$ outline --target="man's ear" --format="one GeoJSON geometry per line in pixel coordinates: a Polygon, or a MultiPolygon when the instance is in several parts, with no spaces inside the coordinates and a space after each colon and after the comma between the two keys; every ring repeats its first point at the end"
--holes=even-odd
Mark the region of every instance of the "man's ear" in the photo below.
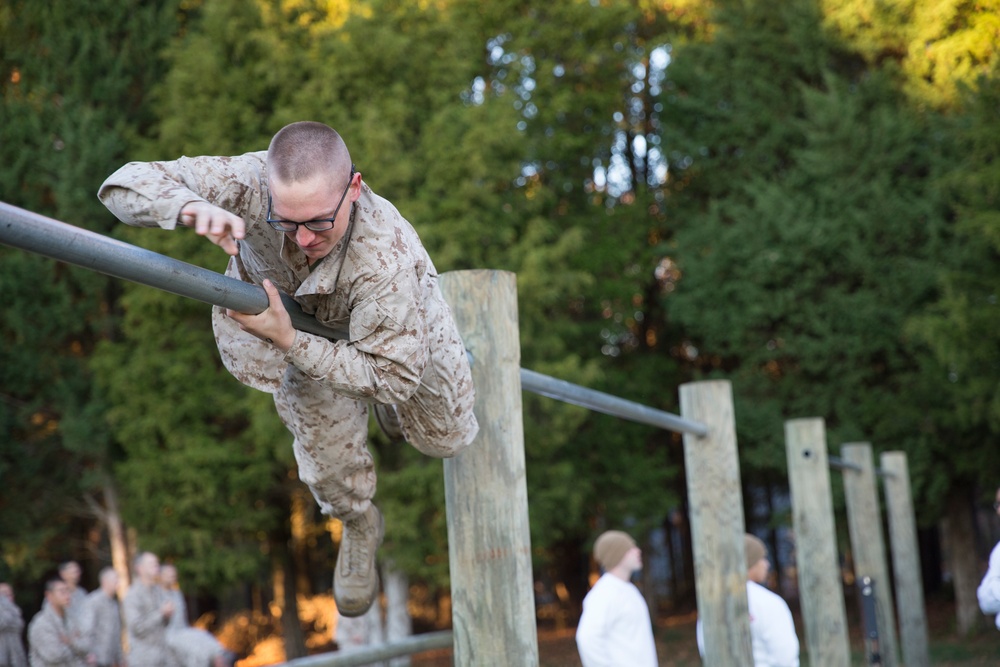
{"type": "Polygon", "coordinates": [[[354,175],[350,186],[349,197],[350,202],[355,202],[359,199],[361,192],[361,186],[363,181],[362,174],[356,171],[354,175]]]}

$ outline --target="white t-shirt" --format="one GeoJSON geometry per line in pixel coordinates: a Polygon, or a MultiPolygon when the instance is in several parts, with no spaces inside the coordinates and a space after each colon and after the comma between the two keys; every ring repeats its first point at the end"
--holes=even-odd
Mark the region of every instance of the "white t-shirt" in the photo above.
{"type": "Polygon", "coordinates": [[[996,615],[995,625],[1000,629],[1000,542],[993,549],[990,556],[988,569],[977,590],[979,605],[983,613],[996,615]]]}
{"type": "MultiPolygon", "coordinates": [[[[778,595],[761,585],[747,580],[747,594],[751,636],[752,652],[755,667],[799,667],[799,652],[800,648],[790,610],[786,602],[778,595]]],[[[699,619],[696,629],[699,653],[704,657],[704,641],[702,625],[699,619]]]]}
{"type": "Polygon", "coordinates": [[[576,633],[576,640],[583,667],[656,667],[658,664],[649,611],[645,601],[636,586],[613,575],[605,573],[588,593],[583,602],[583,611],[576,633]]]}

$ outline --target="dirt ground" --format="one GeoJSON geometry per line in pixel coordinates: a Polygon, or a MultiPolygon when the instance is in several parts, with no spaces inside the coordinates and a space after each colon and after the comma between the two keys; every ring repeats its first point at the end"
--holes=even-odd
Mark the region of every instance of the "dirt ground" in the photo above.
{"type": "MultiPolygon", "coordinates": [[[[951,604],[931,601],[928,605],[931,663],[938,667],[984,667],[988,665],[1000,665],[1000,632],[995,629],[991,619],[984,618],[981,633],[969,638],[959,638],[954,631],[954,609],[951,604]]],[[[701,667],[695,639],[696,613],[661,617],[653,626],[660,667],[701,667]]],[[[539,667],[582,667],[575,643],[575,627],[561,630],[538,629],[539,667]]],[[[312,630],[306,642],[314,655],[332,650],[331,629],[335,619],[327,617],[333,613],[331,601],[324,598],[320,602],[302,607],[309,611],[312,630]]],[[[285,662],[284,647],[279,636],[257,637],[251,644],[254,648],[251,655],[238,662],[238,667],[262,667],[285,662]]],[[[412,667],[453,667],[452,650],[436,650],[414,655],[411,661],[412,667]]],[[[862,644],[857,621],[848,611],[853,665],[869,665],[862,651],[862,644]]],[[[803,625],[799,616],[794,614],[802,649],[802,667],[809,667],[803,625]]],[[[229,644],[234,646],[238,633],[231,628],[229,644]]],[[[256,624],[249,622],[243,623],[244,634],[248,633],[256,624]]]]}
{"type": "MultiPolygon", "coordinates": [[[[980,667],[1000,665],[1000,631],[992,630],[992,623],[979,635],[966,639],[958,638],[953,631],[954,610],[949,604],[934,605],[928,610],[931,662],[937,667],[980,667]]],[[[696,615],[692,614],[662,619],[653,627],[660,667],[693,667],[702,665],[697,649],[695,638],[696,615]]],[[[561,631],[539,631],[538,638],[540,667],[582,667],[574,640],[575,628],[561,631]]],[[[451,650],[441,650],[412,657],[412,667],[452,667],[451,650]]],[[[861,638],[855,632],[851,634],[852,664],[859,665],[869,664],[863,655],[861,638]]],[[[800,618],[796,618],[797,630],[802,643],[803,667],[808,666],[804,636],[800,618]]]]}

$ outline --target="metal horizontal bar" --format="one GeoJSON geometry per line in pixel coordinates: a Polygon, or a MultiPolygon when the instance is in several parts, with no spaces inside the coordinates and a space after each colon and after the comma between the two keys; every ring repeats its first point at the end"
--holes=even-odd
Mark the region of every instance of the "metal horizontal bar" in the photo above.
{"type": "MultiPolygon", "coordinates": [[[[178,260],[28,211],[0,201],[0,243],[105,274],[156,288],[206,303],[242,312],[259,313],[267,308],[268,302],[263,288],[178,260]]],[[[346,339],[346,332],[332,329],[321,324],[312,316],[303,312],[298,304],[285,294],[282,299],[296,329],[330,338],[346,339]]]]}
{"type": "Polygon", "coordinates": [[[859,465],[836,456],[830,455],[828,457],[828,466],[842,470],[847,469],[857,471],[861,471],[864,469],[859,465]]]}
{"type": "MultiPolygon", "coordinates": [[[[101,273],[240,312],[259,313],[267,308],[268,302],[263,288],[151,251],[135,246],[4,203],[0,201],[0,243],[101,273]]],[[[521,369],[522,389],[614,416],[678,432],[690,433],[703,437],[708,433],[706,425],[525,369],[521,369]]],[[[289,296],[282,294],[282,299],[296,329],[333,339],[347,339],[347,331],[327,327],[308,314],[289,296]]]]}
{"type": "Polygon", "coordinates": [[[340,651],[295,659],[283,663],[283,667],[358,667],[402,656],[410,655],[430,650],[453,647],[453,632],[449,630],[412,636],[387,644],[345,649],[340,651]]]}
{"type": "MultiPolygon", "coordinates": [[[[845,460],[839,457],[833,456],[832,455],[827,457],[829,466],[837,469],[846,470],[861,471],[864,469],[859,465],[845,460]]],[[[876,468],[874,471],[876,475],[883,477],[895,477],[894,473],[885,470],[881,468],[876,468]]]]}
{"type": "Polygon", "coordinates": [[[677,432],[689,433],[702,437],[708,434],[707,425],[663,411],[652,408],[608,394],[587,388],[522,368],[520,373],[522,388],[537,394],[607,414],[677,432]]]}

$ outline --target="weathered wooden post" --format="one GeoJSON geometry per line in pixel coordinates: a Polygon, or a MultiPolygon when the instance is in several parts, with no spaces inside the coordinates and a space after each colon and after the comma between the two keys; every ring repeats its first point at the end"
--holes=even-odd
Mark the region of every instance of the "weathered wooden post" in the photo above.
{"type": "Polygon", "coordinates": [[[786,448],[792,504],[796,559],[802,614],[804,620],[810,664],[834,667],[849,667],[850,655],[844,599],[838,555],[824,421],[820,417],[785,421],[786,448]]]}
{"type": "Polygon", "coordinates": [[[887,508],[891,552],[893,565],[903,658],[906,667],[929,667],[930,663],[925,602],[923,592],[919,550],[906,453],[898,452],[883,452],[880,457],[887,508]]]}
{"type": "Polygon", "coordinates": [[[524,449],[516,277],[510,272],[479,270],[444,273],[439,280],[473,362],[472,372],[477,394],[475,412],[481,429],[474,443],[458,457],[444,460],[454,637],[454,664],[459,665],[536,666],[538,661],[524,449]]]}
{"type": "Polygon", "coordinates": [[[681,414],[686,418],[709,426],[705,437],[686,432],[683,437],[695,568],[697,604],[704,634],[705,664],[715,667],[753,667],[746,591],[747,573],[743,542],[745,528],[731,384],[727,381],[707,381],[684,384],[680,388],[681,414]]]}
{"type": "Polygon", "coordinates": [[[885,551],[880,506],[871,445],[867,443],[849,443],[841,447],[842,456],[853,468],[843,470],[844,487],[855,574],[859,581],[866,576],[874,579],[879,645],[883,667],[895,667],[899,665],[894,614],[891,595],[892,583],[889,577],[885,551]]]}

